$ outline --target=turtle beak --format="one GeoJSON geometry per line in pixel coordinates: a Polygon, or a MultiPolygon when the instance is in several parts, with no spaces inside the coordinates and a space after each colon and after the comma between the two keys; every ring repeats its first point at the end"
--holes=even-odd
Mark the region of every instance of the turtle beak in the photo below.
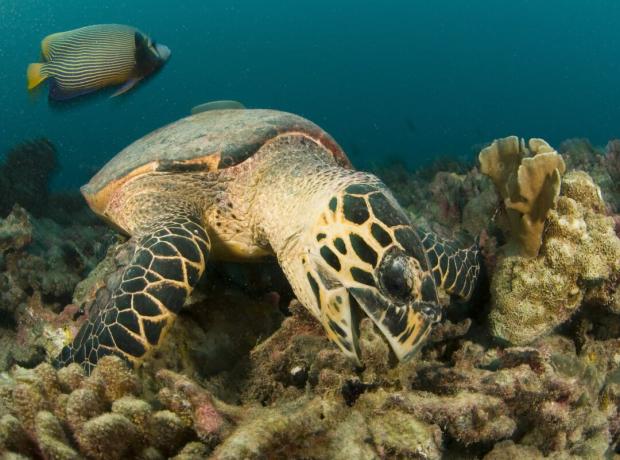
{"type": "Polygon", "coordinates": [[[308,234],[306,254],[310,257],[304,263],[300,285],[306,286],[306,293],[299,291],[306,304],[322,322],[329,337],[349,356],[358,362],[360,357],[358,339],[360,318],[365,314],[380,332],[400,361],[411,359],[420,348],[434,323],[440,320],[441,312],[435,282],[423,246],[404,213],[390,193],[376,185],[354,184],[330,199],[327,207],[308,234]]]}
{"type": "MultiPolygon", "coordinates": [[[[402,305],[396,305],[387,299],[374,289],[353,287],[348,290],[359,307],[370,319],[379,330],[400,362],[405,362],[409,360],[416,354],[430,332],[432,325],[438,322],[441,317],[441,308],[437,303],[421,301],[402,305]]],[[[357,344],[353,349],[358,349],[357,344]]]]}
{"type": "Polygon", "coordinates": [[[441,319],[441,308],[436,299],[436,292],[431,274],[426,274],[422,281],[422,295],[420,299],[406,303],[396,303],[384,295],[375,287],[358,284],[345,287],[331,275],[322,261],[315,259],[317,287],[321,301],[320,318],[329,338],[348,356],[360,365],[359,326],[362,317],[367,316],[379,330],[399,361],[406,362],[414,356],[423,344],[433,325],[441,319]]]}

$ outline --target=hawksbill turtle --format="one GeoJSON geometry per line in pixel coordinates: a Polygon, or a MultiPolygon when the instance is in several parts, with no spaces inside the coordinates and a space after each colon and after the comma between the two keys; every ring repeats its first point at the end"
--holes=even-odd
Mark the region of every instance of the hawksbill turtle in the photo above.
{"type": "Polygon", "coordinates": [[[211,259],[246,260],[275,255],[299,301],[322,323],[329,338],[347,355],[359,362],[358,327],[362,314],[370,317],[400,361],[409,360],[421,346],[432,325],[442,317],[437,289],[467,299],[472,295],[479,272],[478,248],[459,249],[436,235],[415,229],[387,187],[374,175],[354,170],[348,158],[331,136],[313,123],[297,115],[273,110],[247,109],[202,111],[174,122],[134,142],[115,156],[81,189],[91,209],[109,223],[132,238],[136,248],[117,288],[108,299],[95,304],[77,335],[55,360],[57,367],[76,361],[89,372],[104,355],[119,355],[131,365],[138,365],[162,340],[211,259]]]}

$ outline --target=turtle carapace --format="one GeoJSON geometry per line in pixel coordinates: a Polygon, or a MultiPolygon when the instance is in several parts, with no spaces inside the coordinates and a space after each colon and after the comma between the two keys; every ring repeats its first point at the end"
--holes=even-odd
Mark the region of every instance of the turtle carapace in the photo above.
{"type": "Polygon", "coordinates": [[[465,298],[470,296],[478,275],[477,250],[457,250],[431,234],[419,234],[385,185],[374,175],[354,170],[341,148],[326,132],[304,118],[281,111],[253,110],[211,110],[187,117],[154,132],[128,146],[103,167],[81,190],[93,211],[134,239],[136,250],[111,297],[94,306],[81,330],[55,361],[60,365],[78,361],[89,372],[104,355],[116,354],[135,365],[158,346],[211,259],[251,259],[274,254],[300,302],[320,321],[330,339],[346,354],[359,362],[358,323],[363,314],[371,319],[401,362],[413,356],[441,314],[437,288],[465,298]]]}

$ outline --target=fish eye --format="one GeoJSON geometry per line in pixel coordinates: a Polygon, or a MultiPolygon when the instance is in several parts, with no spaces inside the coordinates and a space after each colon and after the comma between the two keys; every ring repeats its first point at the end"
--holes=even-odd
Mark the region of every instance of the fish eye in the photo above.
{"type": "Polygon", "coordinates": [[[419,272],[419,263],[399,249],[394,248],[385,254],[378,268],[378,277],[381,290],[395,300],[402,302],[407,302],[418,296],[421,283],[419,272]]]}

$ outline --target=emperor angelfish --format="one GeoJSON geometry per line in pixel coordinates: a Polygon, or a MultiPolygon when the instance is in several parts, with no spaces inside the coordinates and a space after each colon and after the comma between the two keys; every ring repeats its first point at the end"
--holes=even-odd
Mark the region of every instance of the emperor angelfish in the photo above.
{"type": "Polygon", "coordinates": [[[44,38],[41,43],[41,52],[44,63],[34,63],[29,65],[27,71],[28,89],[32,90],[47,79],[49,83],[49,98],[55,100],[65,100],[89,93],[105,87],[123,84],[112,96],[126,92],[143,79],[162,67],[169,57],[171,53],[168,47],[156,43],[149,37],[131,26],[112,24],[88,26],[69,31],[52,34],[44,38]]]}

